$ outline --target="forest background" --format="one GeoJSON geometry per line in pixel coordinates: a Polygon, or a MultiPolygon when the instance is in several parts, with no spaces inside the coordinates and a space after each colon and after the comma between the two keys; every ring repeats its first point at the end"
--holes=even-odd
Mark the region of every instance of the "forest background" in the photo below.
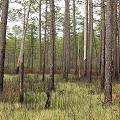
{"type": "MultiPolygon", "coordinates": [[[[26,2],[24,3],[21,1],[17,3],[12,3],[12,0],[9,5],[9,9],[8,20],[6,50],[5,65],[5,69],[8,70],[15,70],[17,61],[19,54],[21,43],[22,36],[23,32],[24,10],[24,4],[25,6],[25,15],[26,17],[28,6],[28,1],[24,1],[26,2]]],[[[34,69],[39,70],[39,28],[38,9],[38,5],[36,2],[32,5],[32,9],[30,13],[29,22],[26,34],[25,47],[25,69],[34,69]]],[[[63,46],[64,16],[64,1],[56,1],[55,4],[56,8],[55,12],[56,30],[56,42],[55,40],[56,48],[56,69],[61,71],[63,67],[62,63],[63,59],[63,46]]],[[[83,52],[84,40],[83,36],[84,14],[84,1],[76,1],[76,48],[78,48],[78,40],[79,42],[80,50],[81,66],[83,69],[83,52]]],[[[100,41],[99,43],[100,35],[100,7],[96,7],[94,13],[94,27],[96,42],[94,45],[96,44],[97,52],[98,55],[99,53],[99,47],[100,41]]],[[[49,7],[50,7],[48,4],[48,14],[47,18],[48,24],[47,28],[46,53],[46,61],[45,59],[46,65],[46,69],[50,70],[49,69],[50,47],[50,28],[49,30],[50,24],[50,14],[49,7]]],[[[74,61],[73,54],[73,13],[72,15],[73,11],[72,1],[71,0],[70,7],[70,27],[71,31],[70,36],[70,56],[71,68],[73,68],[73,59],[74,61]]],[[[41,32],[42,36],[41,38],[42,40],[41,51],[43,51],[45,34],[45,3],[43,0],[42,10],[42,14],[41,18],[42,22],[41,21],[42,28],[41,32]]],[[[97,61],[96,54],[95,51],[93,55],[94,61],[97,61]]],[[[94,4],[98,4],[100,2],[96,3],[96,0],[94,4]]],[[[43,53],[42,55],[42,61],[43,59],[43,53]]],[[[95,64],[92,65],[95,66],[95,64]]]]}

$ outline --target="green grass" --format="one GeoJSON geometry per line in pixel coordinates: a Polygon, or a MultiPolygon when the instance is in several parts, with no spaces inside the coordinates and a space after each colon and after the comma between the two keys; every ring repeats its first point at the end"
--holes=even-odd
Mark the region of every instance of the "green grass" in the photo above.
{"type": "Polygon", "coordinates": [[[69,75],[69,79],[66,83],[64,79],[63,81],[62,75],[55,75],[55,91],[52,91],[51,96],[51,105],[49,109],[44,109],[47,98],[46,94],[45,92],[49,82],[49,75],[45,75],[45,82],[41,82],[42,76],[41,76],[37,74],[36,75],[32,74],[27,74],[25,75],[24,84],[24,100],[23,104],[19,103],[19,80],[20,76],[18,75],[8,75],[6,74],[4,78],[4,91],[0,96],[0,120],[119,120],[120,118],[120,110],[119,99],[115,98],[117,97],[115,96],[120,94],[120,85],[118,84],[113,84],[113,104],[109,106],[108,106],[103,103],[104,99],[104,91],[100,91],[100,80],[95,79],[95,77],[93,77],[93,81],[90,85],[85,78],[81,78],[81,80],[79,80],[76,76],[72,75],[69,75]]]}

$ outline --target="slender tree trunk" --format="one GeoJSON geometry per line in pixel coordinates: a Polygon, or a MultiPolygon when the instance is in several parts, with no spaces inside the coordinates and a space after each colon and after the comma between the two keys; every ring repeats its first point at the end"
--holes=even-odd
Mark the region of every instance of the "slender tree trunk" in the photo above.
{"type": "Polygon", "coordinates": [[[54,0],[50,0],[50,90],[54,90],[54,56],[55,52],[54,54],[55,50],[54,52],[55,37],[55,17],[54,4],[54,0]]]}
{"type": "Polygon", "coordinates": [[[92,0],[89,0],[89,58],[88,71],[88,77],[90,83],[92,80],[92,48],[93,34],[93,5],[92,0]]]}
{"type": "Polygon", "coordinates": [[[118,24],[118,73],[120,73],[120,0],[119,2],[119,11],[118,9],[119,13],[118,24]]]}
{"type": "Polygon", "coordinates": [[[69,5],[69,0],[65,0],[65,29],[64,44],[64,52],[65,50],[64,55],[64,76],[67,82],[68,80],[68,73],[70,69],[70,59],[69,61],[70,57],[70,21],[68,20],[70,20],[69,5]]]}
{"type": "MultiPolygon", "coordinates": [[[[31,53],[32,52],[28,52],[28,58],[27,65],[27,69],[31,68],[30,67],[30,61],[31,53]]],[[[29,50],[30,51],[31,51],[31,46],[29,50]]]]}
{"type": "Polygon", "coordinates": [[[85,18],[84,19],[84,76],[87,76],[87,48],[88,34],[88,0],[85,0],[84,5],[85,8],[84,9],[85,18]]]}
{"type": "Polygon", "coordinates": [[[78,72],[79,80],[81,76],[80,71],[80,51],[79,42],[79,38],[78,41],[78,72]]]}
{"type": "Polygon", "coordinates": [[[48,55],[49,47],[47,47],[46,59],[46,65],[49,66],[48,59],[49,56],[48,55]]]}
{"type": "Polygon", "coordinates": [[[45,75],[45,59],[46,47],[46,41],[47,33],[46,35],[47,27],[47,0],[46,1],[46,16],[45,29],[45,35],[44,44],[44,48],[43,61],[43,76],[42,80],[43,82],[45,78],[43,77],[45,77],[44,73],[45,75]]]}
{"type": "Polygon", "coordinates": [[[31,65],[31,69],[33,69],[33,27],[31,30],[31,40],[32,52],[31,50],[32,56],[31,65]]]}
{"type": "Polygon", "coordinates": [[[21,43],[20,56],[19,54],[18,64],[20,61],[21,67],[20,80],[20,102],[23,102],[24,98],[24,93],[23,86],[24,72],[24,48],[25,36],[27,28],[28,21],[29,15],[31,4],[31,2],[30,2],[28,11],[26,25],[24,31],[23,37],[21,43]]]}
{"type": "MultiPolygon", "coordinates": [[[[65,79],[66,73],[66,45],[65,34],[63,33],[64,34],[63,39],[63,55],[64,61],[63,64],[64,62],[63,67],[63,79],[65,79]]],[[[65,33],[65,29],[64,27],[64,31],[65,33]]]]}
{"type": "Polygon", "coordinates": [[[98,70],[97,63],[98,65],[97,54],[97,49],[96,40],[94,34],[94,30],[93,32],[93,36],[94,42],[95,48],[94,46],[95,50],[95,57],[96,69],[96,76],[98,76],[98,70]]]}
{"type": "Polygon", "coordinates": [[[6,39],[6,28],[7,22],[8,8],[9,0],[4,0],[2,3],[2,13],[0,27],[0,91],[3,91],[3,83],[4,71],[4,67],[5,53],[6,39]]]}
{"type": "Polygon", "coordinates": [[[15,69],[16,59],[16,33],[15,35],[15,39],[14,52],[14,67],[15,69]]]}
{"type": "Polygon", "coordinates": [[[113,0],[107,0],[107,4],[106,19],[106,42],[105,57],[105,101],[106,103],[110,103],[112,100],[112,45],[113,35],[112,37],[113,31],[113,25],[112,27],[113,19],[113,0]]]}
{"type": "Polygon", "coordinates": [[[76,47],[76,29],[75,16],[75,0],[73,0],[73,33],[74,47],[74,74],[77,74],[77,60],[76,47]]]}
{"type": "Polygon", "coordinates": [[[41,67],[42,69],[41,62],[41,0],[39,2],[39,70],[41,74],[41,67]]]}
{"type": "Polygon", "coordinates": [[[101,25],[102,33],[101,31],[102,37],[102,50],[101,63],[101,90],[105,89],[104,88],[105,76],[105,7],[104,0],[102,0],[101,3],[101,25]]]}
{"type": "MultiPolygon", "coordinates": [[[[99,76],[101,73],[101,60],[102,48],[102,23],[101,21],[100,28],[100,41],[99,54],[99,76]]],[[[102,16],[101,15],[101,17],[102,17],[102,16]]]]}
{"type": "MultiPolygon", "coordinates": [[[[54,75],[56,72],[57,63],[56,63],[56,45],[54,40],[54,75]]],[[[56,22],[54,23],[55,24],[55,28],[54,28],[55,29],[55,39],[56,39],[56,22]]],[[[55,13],[54,13],[55,14],[55,13]]],[[[55,15],[54,16],[55,16],[55,15]]]]}
{"type": "Polygon", "coordinates": [[[113,41],[114,46],[113,50],[114,48],[113,52],[114,50],[113,58],[113,63],[114,61],[113,66],[113,80],[116,80],[118,83],[118,76],[117,63],[117,0],[112,0],[114,1],[113,6],[114,4],[113,9],[114,10],[113,17],[113,30],[114,28],[113,32],[113,36],[114,42],[113,41]]]}
{"type": "Polygon", "coordinates": [[[68,48],[67,46],[67,51],[68,61],[67,59],[68,63],[68,73],[70,73],[70,7],[69,9],[70,4],[70,0],[68,0],[68,6],[67,4],[68,14],[68,30],[67,41],[68,43],[67,44],[68,48]]]}

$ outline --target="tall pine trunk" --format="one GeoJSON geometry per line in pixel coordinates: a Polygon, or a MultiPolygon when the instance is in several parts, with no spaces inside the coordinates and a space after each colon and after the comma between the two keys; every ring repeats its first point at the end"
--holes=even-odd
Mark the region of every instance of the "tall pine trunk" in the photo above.
{"type": "Polygon", "coordinates": [[[41,0],[39,2],[39,70],[41,74],[41,67],[42,69],[41,62],[41,0]]]}
{"type": "Polygon", "coordinates": [[[113,0],[107,0],[107,4],[106,19],[106,41],[105,56],[105,102],[108,103],[106,102],[110,103],[112,100],[112,45],[113,35],[112,37],[113,32],[113,28],[112,24],[113,20],[113,0]]]}
{"type": "Polygon", "coordinates": [[[47,29],[47,0],[46,1],[46,15],[45,20],[46,18],[45,25],[45,34],[44,45],[44,49],[43,53],[44,51],[43,56],[43,74],[42,81],[44,81],[45,77],[45,59],[46,47],[46,41],[47,33],[46,35],[47,29]]]}
{"type": "Polygon", "coordinates": [[[9,0],[3,0],[2,7],[2,13],[0,27],[0,91],[3,91],[3,83],[4,71],[4,67],[5,53],[6,39],[6,28],[7,22],[8,8],[9,0]]]}
{"type": "Polygon", "coordinates": [[[84,76],[87,76],[87,48],[88,34],[88,0],[83,1],[85,2],[84,5],[84,15],[85,13],[84,20],[84,76]]]}
{"type": "Polygon", "coordinates": [[[70,57],[70,21],[68,20],[70,20],[69,5],[69,0],[65,0],[65,28],[64,43],[64,77],[66,80],[67,82],[68,80],[68,73],[70,69],[70,59],[69,61],[70,57]]]}
{"type": "Polygon", "coordinates": [[[105,7],[104,0],[102,0],[101,3],[101,25],[102,33],[101,31],[102,37],[101,35],[102,39],[102,49],[101,62],[101,90],[105,89],[104,88],[105,76],[105,7]]]}
{"type": "Polygon", "coordinates": [[[55,17],[54,4],[54,0],[50,0],[50,90],[54,90],[54,56],[55,52],[54,50],[55,46],[54,48],[55,40],[55,17]]]}
{"type": "Polygon", "coordinates": [[[93,5],[92,0],[89,0],[89,56],[88,69],[88,77],[90,83],[92,80],[92,49],[93,35],[93,5]]]}
{"type": "Polygon", "coordinates": [[[113,43],[114,47],[112,48],[114,49],[113,52],[114,50],[113,57],[113,63],[114,61],[113,66],[113,80],[116,80],[118,83],[118,76],[117,63],[117,0],[112,0],[114,1],[113,6],[113,11],[114,9],[113,16],[113,39],[114,39],[113,43]]]}
{"type": "Polygon", "coordinates": [[[75,0],[73,0],[73,39],[74,43],[73,41],[74,45],[74,74],[77,74],[77,59],[76,46],[76,27],[75,14],[75,0]]]}
{"type": "Polygon", "coordinates": [[[118,73],[120,73],[120,0],[119,2],[119,11],[118,9],[119,13],[118,24],[118,73]]]}

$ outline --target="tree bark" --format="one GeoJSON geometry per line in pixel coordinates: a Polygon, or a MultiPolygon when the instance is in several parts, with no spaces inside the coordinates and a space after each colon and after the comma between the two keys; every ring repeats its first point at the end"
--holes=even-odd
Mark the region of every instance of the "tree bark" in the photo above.
{"type": "Polygon", "coordinates": [[[75,14],[75,0],[73,0],[73,34],[74,48],[74,74],[77,74],[77,59],[76,46],[76,27],[75,14]]]}
{"type": "Polygon", "coordinates": [[[50,0],[50,90],[54,90],[54,56],[55,52],[54,54],[55,50],[54,52],[55,37],[55,17],[54,4],[54,0],[50,0]]]}
{"type": "MultiPolygon", "coordinates": [[[[101,60],[102,48],[102,23],[101,21],[100,28],[100,41],[99,54],[99,76],[101,73],[101,60]]],[[[101,17],[102,17],[102,16],[101,15],[101,17]]]]}
{"type": "Polygon", "coordinates": [[[113,0],[107,0],[107,4],[106,19],[106,41],[105,56],[105,99],[104,99],[106,103],[110,103],[112,100],[112,43],[113,35],[112,37],[113,31],[113,25],[112,27],[113,19],[113,0]]]}
{"type": "Polygon", "coordinates": [[[88,34],[88,0],[85,0],[84,7],[84,14],[85,14],[84,18],[85,16],[84,21],[84,76],[87,76],[87,48],[88,34]]]}
{"type": "Polygon", "coordinates": [[[101,3],[101,25],[102,33],[101,31],[102,37],[102,49],[101,62],[101,90],[105,89],[104,88],[105,76],[105,7],[104,0],[102,0],[101,3]]]}
{"type": "Polygon", "coordinates": [[[39,70],[41,74],[41,67],[42,69],[41,62],[41,0],[39,2],[39,70]]]}
{"type": "Polygon", "coordinates": [[[88,70],[88,77],[90,83],[92,80],[92,48],[93,34],[93,5],[92,0],[89,0],[89,57],[88,70]]]}
{"type": "Polygon", "coordinates": [[[114,38],[113,43],[114,47],[113,50],[114,48],[113,53],[113,63],[114,61],[113,66],[113,80],[116,80],[118,83],[118,76],[117,63],[117,0],[112,0],[114,1],[113,6],[113,11],[114,9],[113,16],[113,40],[114,38]]]}
{"type": "Polygon", "coordinates": [[[70,60],[69,62],[70,56],[70,25],[69,21],[70,23],[69,19],[70,20],[69,5],[69,0],[65,0],[65,29],[64,44],[64,77],[67,82],[68,80],[68,74],[70,67],[70,60]]]}
{"type": "Polygon", "coordinates": [[[0,91],[3,91],[3,83],[4,71],[4,67],[5,53],[6,39],[6,28],[7,22],[8,8],[9,0],[4,0],[2,3],[2,13],[0,27],[0,91]]]}
{"type": "Polygon", "coordinates": [[[46,16],[45,29],[45,35],[44,44],[44,48],[43,61],[43,74],[42,81],[44,81],[45,77],[44,73],[45,75],[45,59],[46,47],[46,41],[47,33],[46,35],[47,27],[47,0],[46,1],[46,16]]]}
{"type": "Polygon", "coordinates": [[[119,11],[118,9],[119,13],[118,24],[118,73],[120,73],[120,0],[119,2],[119,11]]]}

